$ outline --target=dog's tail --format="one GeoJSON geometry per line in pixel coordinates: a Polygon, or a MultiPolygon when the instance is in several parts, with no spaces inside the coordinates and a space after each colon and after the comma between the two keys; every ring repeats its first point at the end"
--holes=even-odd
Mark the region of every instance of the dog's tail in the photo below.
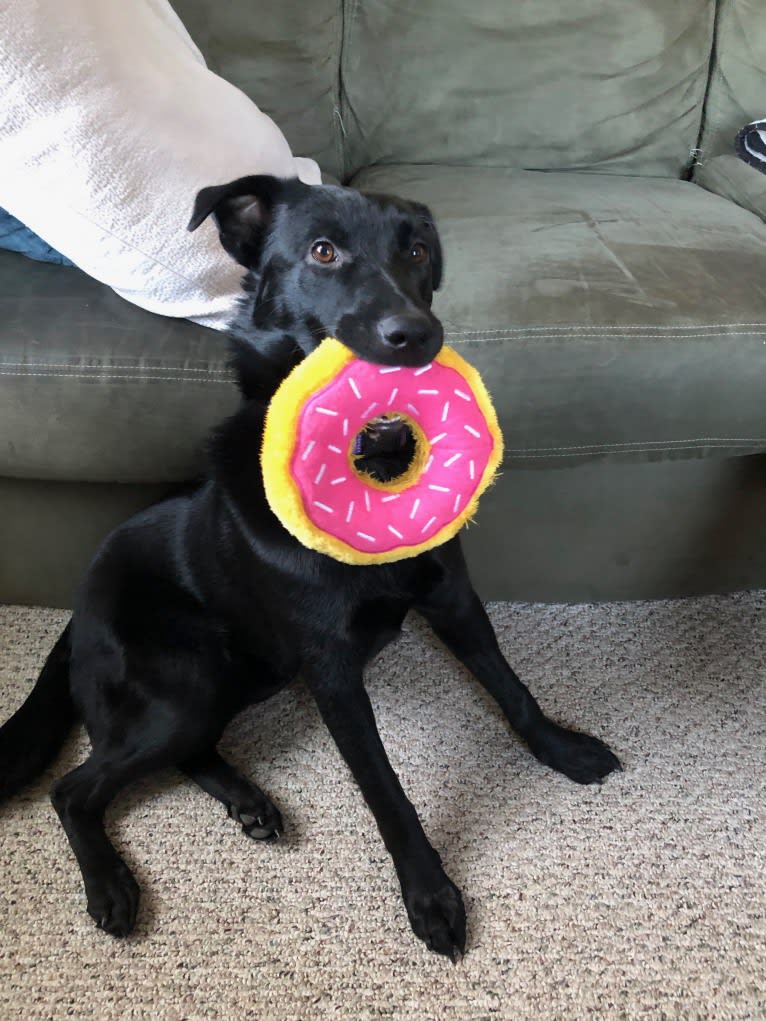
{"type": "Polygon", "coordinates": [[[77,717],[70,692],[69,677],[70,655],[70,625],[68,624],[51,651],[34,687],[21,707],[0,729],[0,803],[10,797],[40,774],[56,756],[77,717]]]}

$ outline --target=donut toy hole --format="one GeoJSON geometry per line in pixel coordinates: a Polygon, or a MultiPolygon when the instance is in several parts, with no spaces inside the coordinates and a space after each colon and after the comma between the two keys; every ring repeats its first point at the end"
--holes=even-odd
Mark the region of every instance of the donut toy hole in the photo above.
{"type": "Polygon", "coordinates": [[[355,470],[361,475],[366,476],[382,484],[395,482],[407,474],[412,467],[415,459],[418,442],[411,423],[404,416],[397,414],[377,416],[367,423],[362,431],[357,434],[354,441],[352,458],[355,470]]]}

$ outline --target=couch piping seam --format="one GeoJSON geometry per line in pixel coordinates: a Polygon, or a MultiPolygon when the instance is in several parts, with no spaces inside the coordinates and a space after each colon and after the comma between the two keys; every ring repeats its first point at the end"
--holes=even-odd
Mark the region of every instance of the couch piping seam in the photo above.
{"type": "MultiPolygon", "coordinates": [[[[106,374],[96,371],[89,373],[41,372],[26,373],[22,372],[7,372],[0,370],[0,376],[8,376],[18,378],[35,378],[52,377],[64,379],[87,379],[97,381],[132,381],[143,382],[147,381],[176,382],[205,382],[205,380],[194,379],[187,376],[175,376],[143,374],[106,374]]],[[[234,377],[220,375],[210,377],[210,382],[231,384],[234,377]]]]}
{"type": "MultiPolygon", "coordinates": [[[[570,451],[587,452],[607,450],[631,450],[635,448],[646,448],[667,444],[691,446],[699,444],[711,443],[722,444],[751,444],[755,445],[766,444],[766,438],[718,437],[698,437],[693,438],[673,440],[667,439],[652,441],[632,441],[624,443],[607,443],[558,447],[534,448],[509,448],[513,451],[525,452],[531,455],[552,453],[559,451],[570,451]]],[[[675,449],[672,447],[662,446],[661,449],[675,449]]]]}
{"type": "MultiPolygon", "coordinates": [[[[101,371],[99,366],[81,365],[66,363],[30,362],[10,362],[0,361],[0,368],[49,368],[80,369],[95,372],[101,371]]],[[[196,373],[210,375],[232,375],[221,369],[209,369],[177,366],[173,367],[153,366],[147,368],[147,372],[173,372],[196,373]]],[[[134,371],[132,366],[110,366],[111,371],[124,372],[134,371]]]]}
{"type": "Polygon", "coordinates": [[[681,326],[623,325],[587,325],[568,324],[532,326],[525,327],[476,330],[461,330],[461,335],[487,334],[494,333],[521,333],[566,331],[571,332],[590,332],[598,330],[618,333],[632,331],[651,331],[667,334],[677,332],[695,330],[730,330],[755,327],[761,330],[766,329],[766,322],[747,323],[697,324],[681,326]]]}
{"type": "MultiPolygon", "coordinates": [[[[506,451],[506,460],[521,459],[527,459],[532,460],[536,459],[543,460],[550,458],[574,458],[600,454],[628,453],[633,454],[678,453],[694,452],[696,448],[691,446],[684,447],[670,446],[671,447],[636,448],[629,451],[615,451],[603,448],[585,452],[575,452],[551,453],[543,455],[521,451],[517,452],[513,450],[506,451]]],[[[748,442],[747,449],[758,449],[756,444],[748,442]]],[[[715,445],[721,449],[725,449],[724,445],[715,445]]]]}
{"type": "MultiPolygon", "coordinates": [[[[522,340],[528,339],[543,340],[564,340],[568,337],[566,333],[549,333],[527,334],[523,332],[517,333],[513,331],[506,332],[498,331],[476,331],[477,335],[468,337],[464,334],[446,332],[451,344],[466,343],[472,343],[481,340],[483,336],[493,340],[513,339],[522,340]]],[[[690,339],[715,339],[717,335],[713,333],[703,333],[679,335],[669,334],[636,334],[631,335],[631,339],[648,339],[652,340],[669,339],[685,340],[690,339]]],[[[590,333],[581,339],[620,339],[618,334],[600,333],[590,333]]],[[[743,331],[730,335],[731,339],[744,336],[766,336],[766,329],[751,331],[743,331]]]]}

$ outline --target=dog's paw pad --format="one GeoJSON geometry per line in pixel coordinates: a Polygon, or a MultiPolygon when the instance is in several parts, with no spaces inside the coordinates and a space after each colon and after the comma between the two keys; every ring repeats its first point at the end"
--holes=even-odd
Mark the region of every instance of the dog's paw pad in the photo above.
{"type": "Polygon", "coordinates": [[[430,950],[450,958],[454,964],[465,951],[466,933],[466,916],[461,894],[445,875],[444,884],[432,891],[410,891],[405,897],[405,903],[412,928],[415,934],[424,941],[430,950]]]}
{"type": "Polygon", "coordinates": [[[127,936],[134,929],[140,894],[138,885],[126,865],[97,877],[91,877],[86,883],[87,909],[99,928],[113,936],[122,938],[127,936]]]}
{"type": "Polygon", "coordinates": [[[229,809],[230,816],[241,825],[244,833],[252,839],[260,840],[279,839],[283,832],[283,825],[280,813],[273,803],[264,797],[258,804],[254,803],[239,805],[231,805],[229,809]]]}
{"type": "Polygon", "coordinates": [[[601,783],[605,777],[614,771],[622,771],[621,762],[608,747],[598,739],[587,734],[573,731],[551,724],[551,728],[546,731],[545,739],[533,748],[534,753],[541,762],[562,773],[575,782],[582,784],[601,783]]]}

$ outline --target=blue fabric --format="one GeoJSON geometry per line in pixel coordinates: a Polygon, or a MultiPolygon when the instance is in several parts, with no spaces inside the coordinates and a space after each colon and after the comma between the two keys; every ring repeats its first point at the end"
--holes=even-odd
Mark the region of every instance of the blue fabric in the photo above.
{"type": "Polygon", "coordinates": [[[70,266],[74,265],[71,261],[56,251],[17,219],[5,210],[0,209],[0,248],[18,252],[36,260],[70,266]]]}

